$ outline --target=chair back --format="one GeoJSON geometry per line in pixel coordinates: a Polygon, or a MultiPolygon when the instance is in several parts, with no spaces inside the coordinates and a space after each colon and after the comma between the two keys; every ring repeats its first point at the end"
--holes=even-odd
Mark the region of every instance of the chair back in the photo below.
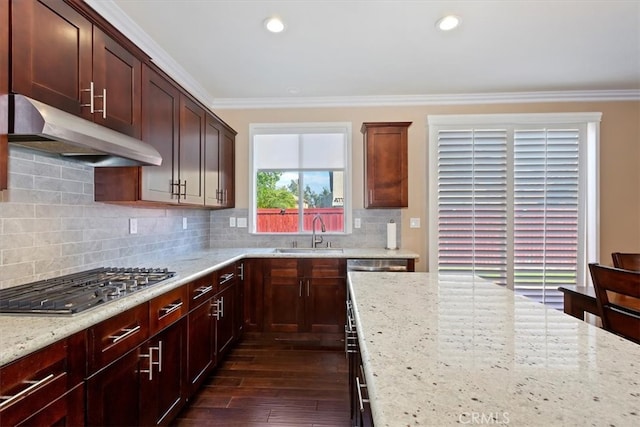
{"type": "Polygon", "coordinates": [[[634,306],[638,307],[636,303],[640,303],[640,271],[632,271],[611,267],[604,266],[594,263],[588,265],[595,288],[597,305],[604,329],[640,344],[640,310],[613,302],[609,291],[634,300],[634,306]]]}
{"type": "Polygon", "coordinates": [[[614,267],[623,269],[636,271],[640,271],[640,253],[625,253],[615,252],[611,254],[613,262],[614,267]]]}

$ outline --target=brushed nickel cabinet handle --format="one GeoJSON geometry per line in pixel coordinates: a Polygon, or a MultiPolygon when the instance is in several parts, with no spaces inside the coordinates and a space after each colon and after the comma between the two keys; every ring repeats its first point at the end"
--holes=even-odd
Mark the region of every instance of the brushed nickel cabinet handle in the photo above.
{"type": "Polygon", "coordinates": [[[157,347],[149,347],[148,354],[141,354],[140,357],[149,359],[149,369],[141,370],[138,372],[143,373],[147,373],[149,381],[153,381],[153,366],[156,365],[158,366],[158,372],[161,372],[162,368],[162,341],[159,341],[157,347]],[[158,360],[154,362],[153,359],[153,354],[154,350],[158,352],[158,360]]]}
{"type": "Polygon", "coordinates": [[[219,285],[222,285],[233,279],[235,275],[233,274],[235,273],[227,273],[220,276],[219,285]]]}
{"type": "Polygon", "coordinates": [[[237,268],[238,268],[239,272],[238,276],[240,280],[244,280],[244,263],[240,263],[237,268]]]}
{"type": "Polygon", "coordinates": [[[213,286],[211,285],[207,286],[204,286],[200,287],[195,290],[198,293],[194,296],[193,296],[192,300],[195,300],[205,295],[213,289],[213,286]]]}
{"type": "Polygon", "coordinates": [[[363,388],[367,388],[367,384],[361,384],[360,381],[359,377],[356,377],[357,392],[358,396],[358,400],[360,412],[364,412],[364,403],[369,403],[369,399],[364,399],[361,391],[363,388]]]}
{"type": "Polygon", "coordinates": [[[90,108],[90,112],[92,115],[95,111],[94,104],[94,81],[90,82],[90,86],[89,89],[81,89],[81,92],[89,92],[90,96],[90,100],[89,104],[81,104],[81,107],[88,107],[90,108]]]}
{"type": "Polygon", "coordinates": [[[161,308],[159,311],[159,318],[162,318],[181,308],[183,304],[184,303],[180,300],[177,301],[166,306],[161,308]]]}
{"type": "Polygon", "coordinates": [[[109,336],[109,337],[112,341],[112,344],[115,344],[131,336],[139,331],[140,331],[141,327],[140,325],[136,325],[135,327],[131,328],[125,328],[121,330],[121,334],[109,336]]]}
{"type": "Polygon", "coordinates": [[[22,382],[25,384],[30,384],[29,386],[14,395],[10,396],[0,396],[3,401],[0,404],[0,408],[1,408],[18,399],[28,394],[34,390],[42,386],[49,381],[54,377],[53,372],[40,380],[27,380],[22,382]]]}

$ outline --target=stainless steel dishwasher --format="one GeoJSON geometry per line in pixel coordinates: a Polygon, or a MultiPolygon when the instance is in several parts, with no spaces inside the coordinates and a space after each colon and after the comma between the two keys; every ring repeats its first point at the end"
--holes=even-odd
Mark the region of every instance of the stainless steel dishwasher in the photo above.
{"type": "Polygon", "coordinates": [[[368,259],[347,259],[347,271],[360,272],[405,272],[409,271],[408,263],[409,264],[408,259],[384,258],[372,258],[368,259]]]}

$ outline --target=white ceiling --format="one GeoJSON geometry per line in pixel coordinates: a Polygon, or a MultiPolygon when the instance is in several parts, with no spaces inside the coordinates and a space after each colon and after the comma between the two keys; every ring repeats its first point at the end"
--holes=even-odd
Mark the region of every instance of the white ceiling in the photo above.
{"type": "Polygon", "coordinates": [[[214,106],[255,105],[268,100],[294,104],[321,100],[386,99],[407,100],[423,97],[464,97],[493,94],[602,91],[637,95],[640,88],[640,0],[591,0],[573,1],[561,0],[443,1],[421,0],[310,0],[268,1],[242,0],[86,0],[92,6],[137,43],[177,80],[214,106]],[[443,14],[457,14],[463,20],[459,29],[446,33],[436,30],[435,23],[443,14]],[[272,15],[282,17],[287,29],[281,34],[266,33],[263,20],[272,15]]]}

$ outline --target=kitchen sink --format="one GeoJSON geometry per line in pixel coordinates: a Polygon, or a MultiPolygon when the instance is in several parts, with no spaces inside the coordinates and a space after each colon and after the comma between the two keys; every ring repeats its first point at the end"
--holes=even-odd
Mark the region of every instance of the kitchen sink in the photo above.
{"type": "Polygon", "coordinates": [[[277,248],[273,251],[277,253],[290,254],[310,254],[339,253],[343,253],[343,248],[277,248]]]}

